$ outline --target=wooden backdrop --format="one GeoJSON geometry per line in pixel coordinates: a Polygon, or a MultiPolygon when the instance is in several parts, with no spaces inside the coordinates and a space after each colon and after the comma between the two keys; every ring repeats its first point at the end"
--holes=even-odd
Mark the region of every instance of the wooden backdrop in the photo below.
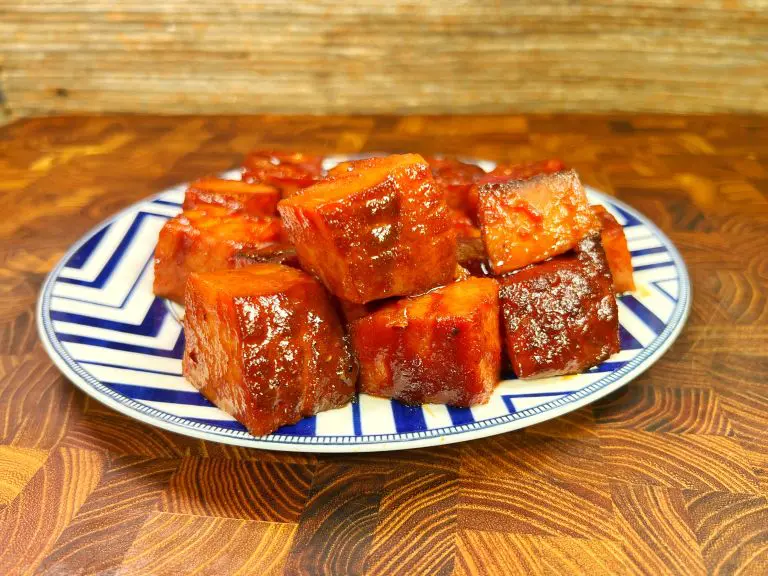
{"type": "Polygon", "coordinates": [[[768,111],[768,0],[600,0],[474,1],[377,0],[285,2],[281,0],[42,0],[0,0],[0,106],[7,116],[74,111],[221,113],[287,112],[311,113],[404,112],[483,113],[533,111],[654,111],[659,112],[768,111]]]}

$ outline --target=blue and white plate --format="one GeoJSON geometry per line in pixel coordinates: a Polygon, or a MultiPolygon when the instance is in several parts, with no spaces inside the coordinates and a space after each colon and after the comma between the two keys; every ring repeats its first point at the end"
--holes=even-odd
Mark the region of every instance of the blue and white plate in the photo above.
{"type": "MultiPolygon", "coordinates": [[[[414,448],[469,440],[525,427],[571,412],[621,387],[650,367],[674,341],[686,320],[690,304],[690,283],[684,263],[671,241],[649,220],[625,204],[589,188],[590,201],[604,205],[624,227],[632,255],[637,291],[618,298],[622,351],[600,365],[580,375],[523,381],[507,373],[487,404],[469,409],[432,405],[411,408],[394,401],[362,395],[346,407],[312,416],[267,436],[253,437],[243,426],[208,401],[183,378],[180,367],[185,338],[175,310],[166,300],[153,296],[153,253],[159,232],[165,221],[180,211],[186,185],[179,185],[131,206],[90,231],[71,248],[48,277],[42,289],[37,314],[40,336],[52,360],[70,380],[86,393],[114,409],[147,424],[202,439],[264,449],[313,452],[363,452],[414,448]]],[[[327,160],[328,168],[342,159],[336,156],[327,160]]],[[[493,163],[477,162],[488,171],[493,163]]],[[[224,177],[238,177],[236,171],[224,177]]]]}

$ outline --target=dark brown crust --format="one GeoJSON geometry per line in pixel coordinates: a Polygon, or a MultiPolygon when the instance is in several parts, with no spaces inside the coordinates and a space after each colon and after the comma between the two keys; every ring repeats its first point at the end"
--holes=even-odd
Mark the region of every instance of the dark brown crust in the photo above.
{"type": "Polygon", "coordinates": [[[187,287],[185,323],[186,343],[183,364],[184,376],[215,404],[236,418],[254,435],[268,434],[281,426],[294,423],[303,417],[346,404],[353,397],[357,375],[357,365],[344,335],[343,329],[327,293],[320,283],[301,271],[275,264],[261,264],[241,269],[191,276],[187,287]]]}
{"type": "Polygon", "coordinates": [[[576,251],[529,267],[501,278],[500,298],[506,346],[514,371],[519,378],[540,377],[579,373],[607,359],[610,355],[619,351],[618,312],[610,274],[599,237],[595,235],[581,242],[576,251]]]}

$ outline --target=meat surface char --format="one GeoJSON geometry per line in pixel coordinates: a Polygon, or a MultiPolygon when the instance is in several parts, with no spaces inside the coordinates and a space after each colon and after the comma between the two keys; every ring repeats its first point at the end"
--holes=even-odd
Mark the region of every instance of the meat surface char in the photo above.
{"type": "Polygon", "coordinates": [[[506,348],[516,375],[521,378],[533,378],[578,373],[598,364],[619,351],[618,312],[610,273],[598,234],[581,241],[576,250],[500,278],[500,300],[506,348]]]}
{"type": "Polygon", "coordinates": [[[277,204],[281,197],[279,192],[276,188],[263,184],[250,184],[246,182],[209,177],[196,180],[190,184],[185,194],[183,209],[188,210],[199,208],[204,209],[209,206],[218,206],[226,209],[232,213],[242,213],[254,216],[275,216],[277,212],[277,204]]]}
{"type": "Polygon", "coordinates": [[[263,183],[274,187],[280,191],[283,198],[288,197],[322,179],[323,173],[321,156],[293,152],[269,150],[255,150],[247,155],[243,165],[242,180],[251,183],[263,183]]]}
{"type": "Polygon", "coordinates": [[[614,217],[602,206],[595,204],[592,208],[601,223],[601,240],[613,278],[614,287],[617,293],[629,292],[635,290],[632,261],[623,228],[614,217]]]}
{"type": "Polygon", "coordinates": [[[442,194],[436,186],[427,165],[420,156],[409,154],[356,161],[353,170],[325,180],[278,204],[278,209],[303,268],[320,278],[333,294],[345,300],[361,304],[391,296],[418,293],[451,280],[456,264],[456,232],[442,194]]]}
{"type": "Polygon", "coordinates": [[[154,269],[154,294],[179,302],[184,301],[184,289],[190,272],[206,272],[233,268],[237,265],[235,255],[244,250],[257,249],[280,240],[284,234],[279,218],[263,217],[259,218],[238,214],[229,214],[227,209],[219,207],[210,207],[199,210],[188,210],[169,220],[161,230],[155,252],[154,269]]]}
{"type": "Polygon", "coordinates": [[[503,274],[563,253],[575,247],[578,242],[599,229],[599,225],[589,206],[584,189],[575,171],[541,175],[525,180],[485,184],[479,191],[479,218],[483,240],[491,267],[496,274],[503,274]]]}
{"type": "Polygon", "coordinates": [[[360,363],[360,392],[396,399],[408,404],[439,403],[465,407],[486,402],[498,382],[501,358],[501,341],[499,325],[498,282],[491,278],[469,278],[412,298],[404,298],[386,305],[369,315],[352,322],[350,329],[353,347],[360,363]]]}
{"type": "Polygon", "coordinates": [[[295,269],[275,264],[260,264],[241,269],[191,275],[186,292],[184,321],[186,341],[183,363],[183,375],[208,399],[242,423],[254,435],[267,434],[284,425],[295,423],[303,417],[344,405],[353,398],[358,367],[344,336],[343,329],[323,286],[309,275],[295,269]]]}

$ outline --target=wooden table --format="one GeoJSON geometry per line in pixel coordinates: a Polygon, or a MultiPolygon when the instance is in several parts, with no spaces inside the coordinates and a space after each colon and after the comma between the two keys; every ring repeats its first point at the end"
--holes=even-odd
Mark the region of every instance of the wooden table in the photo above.
{"type": "Polygon", "coordinates": [[[574,116],[527,117],[195,117],[91,116],[21,120],[0,129],[0,420],[0,574],[224,574],[512,574],[518,572],[664,574],[768,574],[768,117],[574,116]],[[457,445],[387,454],[322,456],[262,452],[207,443],[147,427],[89,400],[60,374],[44,353],[35,331],[35,305],[41,281],[72,242],[101,220],[130,203],[171,184],[235,166],[247,149],[281,145],[321,152],[376,150],[460,153],[499,160],[559,157],[578,169],[586,182],[621,198],[651,217],[678,245],[691,271],[694,293],[692,314],[679,340],[655,366],[623,390],[578,412],[530,429],[457,445]]]}

